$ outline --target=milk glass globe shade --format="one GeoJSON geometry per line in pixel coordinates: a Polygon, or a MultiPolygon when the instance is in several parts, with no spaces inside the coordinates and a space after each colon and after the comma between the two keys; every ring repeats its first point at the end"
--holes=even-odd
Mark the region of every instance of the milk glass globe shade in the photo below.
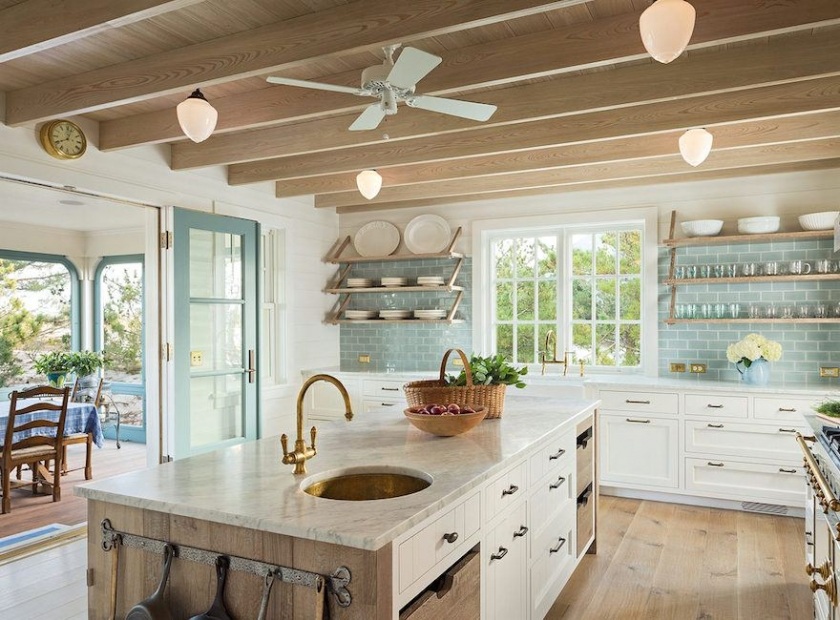
{"type": "Polygon", "coordinates": [[[356,178],[358,190],[366,199],[371,200],[377,196],[382,186],[382,177],[376,170],[363,170],[358,174],[356,178]]]}
{"type": "Polygon", "coordinates": [[[692,166],[696,167],[705,161],[711,150],[713,142],[713,135],[709,132],[701,128],[687,130],[679,139],[679,146],[680,152],[684,160],[692,166]]]}
{"type": "Polygon", "coordinates": [[[649,54],[656,60],[662,63],[669,63],[678,57],[686,48],[692,35],[694,27],[696,14],[693,6],[684,0],[657,0],[640,15],[639,23],[642,41],[649,54]]]}
{"type": "Polygon", "coordinates": [[[206,140],[214,131],[218,117],[218,112],[206,99],[198,88],[186,99],[177,105],[176,111],[180,127],[186,136],[196,143],[206,140]]]}

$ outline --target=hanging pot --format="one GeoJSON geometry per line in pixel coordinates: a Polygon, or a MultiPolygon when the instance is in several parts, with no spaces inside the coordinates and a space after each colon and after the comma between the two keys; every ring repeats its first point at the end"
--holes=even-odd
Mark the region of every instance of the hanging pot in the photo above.
{"type": "Polygon", "coordinates": [[[157,589],[151,596],[131,608],[126,616],[126,620],[172,620],[171,613],[164,599],[164,593],[174,555],[174,550],[172,546],[167,544],[164,549],[164,561],[161,579],[157,589]]]}
{"type": "Polygon", "coordinates": [[[736,368],[741,375],[742,382],[750,385],[765,386],[769,383],[770,373],[770,365],[768,361],[763,358],[760,358],[751,362],[749,367],[744,366],[740,361],[735,364],[736,368]],[[743,366],[743,371],[740,367],[743,366]]]}

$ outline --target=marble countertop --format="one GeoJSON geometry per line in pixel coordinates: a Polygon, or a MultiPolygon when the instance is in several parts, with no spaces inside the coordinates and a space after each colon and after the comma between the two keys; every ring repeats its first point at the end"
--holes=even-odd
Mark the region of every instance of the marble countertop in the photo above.
{"type": "Polygon", "coordinates": [[[89,499],[191,517],[199,519],[365,549],[377,550],[416,524],[483,483],[518,458],[529,454],[529,448],[563,425],[575,422],[597,405],[597,401],[529,396],[522,394],[508,394],[502,419],[485,421],[467,434],[443,439],[415,429],[401,414],[385,411],[358,414],[352,422],[318,422],[318,455],[307,463],[308,475],[293,476],[292,467],[281,463],[282,453],[279,437],[272,437],[79,486],[75,493],[89,499]],[[424,491],[398,498],[364,502],[347,502],[316,498],[305,494],[300,488],[307,479],[332,470],[374,465],[417,469],[431,476],[434,482],[424,491]]]}

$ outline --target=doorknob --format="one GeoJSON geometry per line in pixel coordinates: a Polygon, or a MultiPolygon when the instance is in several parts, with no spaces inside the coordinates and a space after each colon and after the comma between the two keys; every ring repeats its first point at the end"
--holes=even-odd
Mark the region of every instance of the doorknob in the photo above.
{"type": "Polygon", "coordinates": [[[248,355],[248,367],[245,371],[248,375],[248,383],[254,383],[256,378],[256,372],[257,372],[255,360],[255,350],[249,348],[248,355]]]}

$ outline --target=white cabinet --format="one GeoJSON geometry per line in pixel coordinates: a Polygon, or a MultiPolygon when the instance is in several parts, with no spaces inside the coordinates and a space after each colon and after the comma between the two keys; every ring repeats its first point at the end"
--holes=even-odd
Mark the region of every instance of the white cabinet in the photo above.
{"type": "Polygon", "coordinates": [[[599,393],[599,397],[602,401],[601,406],[602,410],[619,410],[633,413],[656,414],[666,414],[677,415],[679,410],[678,395],[674,393],[642,391],[633,391],[602,389],[599,393]]]}
{"type": "Polygon", "coordinates": [[[688,392],[685,396],[685,415],[721,418],[747,418],[749,402],[748,397],[722,395],[711,393],[697,394],[688,392]]]}
{"type": "Polygon", "coordinates": [[[815,413],[813,409],[820,399],[812,398],[791,397],[783,395],[772,395],[763,397],[755,397],[754,402],[754,418],[758,420],[799,425],[805,425],[803,415],[815,413]]]}
{"type": "MultiPolygon", "coordinates": [[[[345,405],[340,391],[333,385],[324,381],[320,381],[313,384],[307,391],[304,402],[304,411],[307,419],[316,420],[337,420],[344,419],[345,413],[345,405]]],[[[328,373],[335,377],[344,385],[348,392],[354,413],[362,410],[362,403],[360,397],[360,383],[359,379],[345,373],[328,373]]]]}
{"type": "Polygon", "coordinates": [[[599,417],[600,451],[600,481],[604,484],[618,483],[659,488],[677,488],[679,480],[678,420],[613,412],[602,412],[599,417]]]}
{"type": "Polygon", "coordinates": [[[801,506],[805,500],[804,468],[794,465],[762,464],[731,459],[690,458],[686,459],[686,489],[701,494],[741,501],[761,500],[766,501],[775,501],[783,504],[801,506]]]}
{"type": "Polygon", "coordinates": [[[781,463],[799,462],[802,454],[793,438],[797,431],[808,434],[807,428],[792,425],[780,426],[763,425],[722,421],[685,421],[685,453],[699,453],[709,455],[723,455],[774,460],[781,463]]]}
{"type": "Polygon", "coordinates": [[[527,549],[529,533],[527,524],[527,506],[523,496],[507,516],[500,521],[485,537],[485,547],[482,551],[486,576],[486,597],[485,610],[486,620],[500,620],[523,619],[528,618],[527,561],[527,549]]]}

